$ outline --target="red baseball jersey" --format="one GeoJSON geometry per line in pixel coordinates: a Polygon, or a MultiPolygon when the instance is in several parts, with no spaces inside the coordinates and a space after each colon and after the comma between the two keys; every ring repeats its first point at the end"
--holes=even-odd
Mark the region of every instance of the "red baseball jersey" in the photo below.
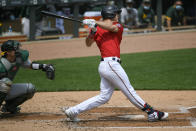
{"type": "Polygon", "coordinates": [[[112,23],[117,26],[119,28],[118,32],[113,32],[103,29],[98,26],[97,29],[97,31],[94,36],[94,40],[95,40],[99,49],[101,53],[101,56],[102,58],[115,56],[119,58],[120,58],[120,44],[122,39],[123,27],[122,25],[117,22],[112,23]]]}

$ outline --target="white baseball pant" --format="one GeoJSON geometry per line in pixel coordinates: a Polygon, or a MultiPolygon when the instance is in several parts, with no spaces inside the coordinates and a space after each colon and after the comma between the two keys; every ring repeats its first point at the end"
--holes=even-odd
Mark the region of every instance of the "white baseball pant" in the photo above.
{"type": "Polygon", "coordinates": [[[120,58],[115,57],[115,61],[114,59],[113,61],[114,57],[107,57],[103,59],[105,60],[103,61],[101,61],[99,67],[99,73],[101,78],[100,89],[100,94],[89,99],[75,106],[70,108],[70,110],[77,115],[82,112],[92,109],[101,105],[104,104],[109,101],[112,95],[115,88],[116,87],[122,91],[124,95],[128,98],[130,102],[140,109],[143,109],[145,103],[136,92],[130,83],[129,79],[126,73],[119,63],[116,60],[120,58]]]}

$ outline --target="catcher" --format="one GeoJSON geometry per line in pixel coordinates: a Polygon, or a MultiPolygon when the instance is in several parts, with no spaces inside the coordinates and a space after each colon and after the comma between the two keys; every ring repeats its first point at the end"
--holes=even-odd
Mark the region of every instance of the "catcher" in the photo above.
{"type": "Polygon", "coordinates": [[[29,99],[30,99],[34,96],[35,92],[35,87],[33,84],[29,83],[17,83],[19,84],[12,83],[16,74],[20,67],[29,68],[29,69],[38,70],[40,69],[46,73],[47,78],[53,80],[55,76],[55,70],[53,66],[51,65],[45,64],[33,63],[28,59],[29,55],[29,51],[20,49],[21,44],[17,41],[12,40],[8,40],[1,45],[1,55],[2,55],[0,59],[0,108],[2,113],[8,113],[15,114],[20,112],[20,107],[17,107],[20,105],[29,99]],[[5,104],[2,103],[5,101],[5,104]]]}

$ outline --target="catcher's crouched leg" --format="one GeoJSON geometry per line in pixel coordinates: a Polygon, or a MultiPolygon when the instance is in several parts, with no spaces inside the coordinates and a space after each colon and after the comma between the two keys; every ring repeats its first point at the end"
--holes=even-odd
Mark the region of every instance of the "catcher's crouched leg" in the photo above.
{"type": "Polygon", "coordinates": [[[27,84],[13,84],[13,85],[5,101],[6,101],[6,103],[2,108],[2,112],[18,113],[20,110],[20,108],[18,106],[20,105],[29,99],[30,99],[34,96],[35,92],[35,86],[30,83],[25,83],[27,84]]]}

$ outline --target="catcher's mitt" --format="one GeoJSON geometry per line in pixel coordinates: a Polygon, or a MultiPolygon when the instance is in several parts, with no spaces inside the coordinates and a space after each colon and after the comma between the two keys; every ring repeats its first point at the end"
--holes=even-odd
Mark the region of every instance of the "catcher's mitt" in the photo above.
{"type": "Polygon", "coordinates": [[[54,80],[55,76],[55,69],[53,65],[49,64],[50,65],[46,65],[43,69],[43,71],[47,72],[46,73],[47,78],[51,80],[54,80]]]}

